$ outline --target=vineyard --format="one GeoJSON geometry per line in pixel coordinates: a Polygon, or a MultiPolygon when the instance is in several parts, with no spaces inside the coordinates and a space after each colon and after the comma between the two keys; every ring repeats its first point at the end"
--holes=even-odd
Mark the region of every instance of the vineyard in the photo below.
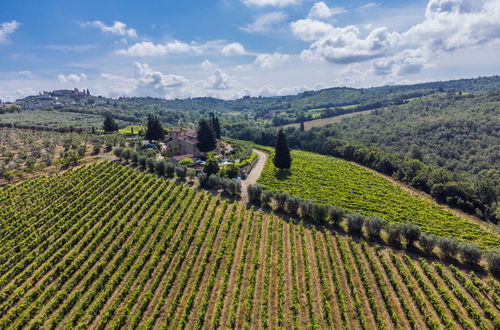
{"type": "Polygon", "coordinates": [[[359,212],[365,215],[378,215],[390,223],[402,223],[406,222],[418,225],[425,232],[443,236],[453,237],[463,241],[475,244],[483,248],[500,248],[500,240],[498,234],[491,229],[468,220],[453,215],[438,205],[412,195],[384,179],[355,164],[340,159],[308,152],[295,150],[291,152],[293,159],[291,173],[282,177],[277,177],[273,163],[268,161],[261,177],[258,182],[266,189],[274,191],[285,191],[292,195],[313,200],[321,203],[341,206],[346,210],[352,212],[359,212]]]}
{"type": "Polygon", "coordinates": [[[100,162],[67,171],[63,174],[29,179],[0,191],[0,329],[11,328],[180,328],[360,328],[364,329],[425,328],[491,329],[500,327],[500,284],[492,278],[466,273],[452,266],[412,258],[402,253],[356,241],[339,233],[283,219],[195,189],[109,162],[100,162]]]}

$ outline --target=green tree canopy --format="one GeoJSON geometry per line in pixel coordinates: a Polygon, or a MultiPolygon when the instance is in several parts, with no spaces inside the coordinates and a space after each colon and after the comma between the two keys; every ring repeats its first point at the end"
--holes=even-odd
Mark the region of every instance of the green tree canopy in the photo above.
{"type": "Polygon", "coordinates": [[[209,176],[212,174],[217,174],[219,170],[218,161],[215,157],[215,153],[213,152],[209,152],[206,162],[204,166],[204,172],[209,176]]]}
{"type": "Polygon", "coordinates": [[[292,158],[291,160],[290,152],[287,141],[286,135],[282,128],[278,132],[273,162],[275,166],[280,169],[289,169],[291,166],[292,158]]]}
{"type": "Polygon", "coordinates": [[[118,131],[118,126],[114,120],[110,115],[106,115],[104,120],[103,127],[104,131],[107,132],[113,132],[118,131]]]}
{"type": "Polygon", "coordinates": [[[216,138],[214,133],[208,122],[205,120],[201,120],[199,123],[198,132],[197,130],[198,141],[197,146],[201,152],[208,152],[214,150],[216,147],[216,138]]]}
{"type": "Polygon", "coordinates": [[[147,128],[146,132],[145,139],[152,141],[153,140],[162,140],[165,136],[165,132],[162,127],[161,123],[157,116],[153,115],[149,115],[148,117],[147,128]]]}

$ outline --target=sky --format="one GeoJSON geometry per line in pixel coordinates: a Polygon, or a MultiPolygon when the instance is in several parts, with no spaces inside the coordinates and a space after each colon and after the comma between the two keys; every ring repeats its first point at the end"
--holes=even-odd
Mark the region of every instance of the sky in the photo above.
{"type": "Polygon", "coordinates": [[[476,77],[500,74],[500,0],[380,0],[374,3],[367,0],[312,1],[308,0],[153,0],[132,1],[126,0],[87,1],[33,0],[1,0],[0,5],[0,99],[8,101],[54,89],[88,88],[92,94],[111,97],[128,96],[148,96],[170,98],[183,98],[207,96],[230,99],[247,95],[258,96],[284,95],[330,87],[347,86],[356,88],[476,77]]]}

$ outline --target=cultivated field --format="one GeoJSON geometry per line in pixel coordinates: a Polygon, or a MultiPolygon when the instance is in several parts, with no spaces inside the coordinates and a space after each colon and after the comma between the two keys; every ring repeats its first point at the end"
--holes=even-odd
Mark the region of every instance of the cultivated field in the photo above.
{"type": "Polygon", "coordinates": [[[317,201],[321,203],[342,206],[346,211],[359,212],[365,215],[378,215],[390,223],[397,223],[409,222],[418,225],[423,231],[441,236],[452,237],[475,244],[483,248],[500,248],[500,236],[491,229],[487,229],[472,221],[454,216],[440,206],[410,194],[388,181],[352,163],[336,158],[313,153],[294,150],[291,154],[293,161],[290,175],[276,175],[274,166],[272,162],[267,162],[263,174],[258,182],[268,189],[274,191],[286,191],[292,195],[317,201]]]}
{"type": "Polygon", "coordinates": [[[56,176],[35,178],[0,190],[0,328],[119,328],[213,328],[217,327],[348,328],[383,329],[406,328],[476,328],[491,329],[500,326],[500,284],[495,280],[465,273],[453,267],[410,258],[404,254],[358,242],[334,232],[283,220],[270,214],[246,209],[242,203],[234,203],[182,185],[109,162],[101,162],[56,176]]]}
{"type": "MultiPolygon", "coordinates": [[[[306,131],[314,127],[323,126],[330,124],[335,123],[341,122],[344,119],[359,115],[369,114],[370,113],[374,111],[372,110],[364,110],[366,111],[361,111],[340,115],[331,117],[316,119],[304,122],[304,128],[306,131]]],[[[286,127],[294,127],[299,128],[300,124],[298,123],[294,123],[296,124],[290,124],[283,126],[286,127]]]]}

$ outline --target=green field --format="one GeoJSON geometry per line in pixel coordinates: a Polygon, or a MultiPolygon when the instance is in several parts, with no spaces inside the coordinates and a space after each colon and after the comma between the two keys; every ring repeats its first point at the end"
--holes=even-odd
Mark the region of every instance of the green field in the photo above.
{"type": "Polygon", "coordinates": [[[143,125],[130,125],[119,130],[118,133],[123,134],[137,134],[142,131],[143,132],[147,131],[146,130],[146,127],[143,125]]]}
{"type": "Polygon", "coordinates": [[[477,224],[465,219],[454,216],[440,206],[411,195],[388,181],[352,163],[339,159],[307,152],[293,150],[292,155],[293,160],[290,176],[278,178],[275,174],[275,169],[272,162],[268,162],[259,181],[265,188],[275,191],[285,191],[293,195],[327,204],[335,204],[341,206],[348,211],[356,211],[366,215],[378,215],[390,223],[410,222],[418,225],[426,232],[442,236],[454,237],[461,240],[476,244],[483,248],[500,248],[500,237],[495,233],[482,228],[477,224]]]}

